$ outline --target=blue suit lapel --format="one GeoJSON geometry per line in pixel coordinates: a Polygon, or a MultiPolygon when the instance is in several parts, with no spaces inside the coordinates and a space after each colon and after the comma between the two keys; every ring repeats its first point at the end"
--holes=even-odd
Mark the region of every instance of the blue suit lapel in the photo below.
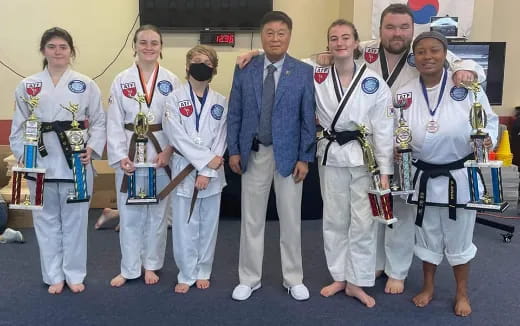
{"type": "Polygon", "coordinates": [[[252,63],[253,65],[251,73],[252,74],[253,84],[257,105],[258,113],[260,113],[261,108],[261,104],[263,85],[263,74],[264,60],[264,56],[262,55],[263,56],[259,56],[257,60],[256,60],[252,63]]]}
{"type": "Polygon", "coordinates": [[[276,109],[278,103],[287,89],[288,89],[291,83],[290,81],[290,77],[293,72],[293,68],[294,64],[293,59],[287,54],[282,68],[282,69],[276,90],[275,94],[275,98],[273,110],[276,109]]]}

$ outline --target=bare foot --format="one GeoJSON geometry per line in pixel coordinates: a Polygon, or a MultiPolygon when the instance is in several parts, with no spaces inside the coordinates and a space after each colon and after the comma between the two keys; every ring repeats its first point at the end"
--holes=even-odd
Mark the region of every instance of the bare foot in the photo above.
{"type": "Polygon", "coordinates": [[[180,293],[184,294],[188,292],[190,288],[191,287],[187,284],[181,283],[177,283],[174,289],[175,294],[176,293],[180,293]]]}
{"type": "Polygon", "coordinates": [[[355,297],[369,308],[370,308],[374,307],[376,303],[374,298],[370,296],[360,287],[354,285],[347,282],[345,290],[346,295],[348,296],[355,297]]]}
{"type": "Polygon", "coordinates": [[[404,280],[399,280],[389,277],[386,283],[385,289],[385,293],[390,294],[399,294],[403,293],[404,289],[404,280]]]}
{"type": "Polygon", "coordinates": [[[412,299],[412,300],[417,307],[423,307],[427,306],[432,299],[433,297],[433,289],[423,288],[423,290],[412,299]]]}
{"type": "Polygon", "coordinates": [[[105,208],[100,216],[97,220],[94,226],[95,229],[98,229],[102,227],[107,221],[114,218],[118,216],[118,212],[117,210],[113,210],[109,208],[105,208]]]}
{"type": "Polygon", "coordinates": [[[120,287],[124,285],[126,283],[127,279],[125,278],[120,274],[119,274],[111,280],[110,285],[113,287],[120,287]]]}
{"type": "Polygon", "coordinates": [[[62,291],[64,286],[64,282],[63,281],[58,283],[50,285],[48,289],[48,293],[51,294],[60,294],[62,291]]]}
{"type": "Polygon", "coordinates": [[[149,285],[153,285],[159,282],[159,277],[154,271],[148,270],[145,269],[145,284],[149,285]]]}
{"type": "Polygon", "coordinates": [[[335,281],[327,286],[326,286],[321,289],[320,294],[325,297],[329,297],[334,295],[339,292],[345,290],[346,285],[344,281],[335,281]]]}
{"type": "Polygon", "coordinates": [[[75,293],[80,293],[84,291],[85,289],[84,283],[72,284],[67,283],[67,285],[72,292],[75,293]]]}
{"type": "Polygon", "coordinates": [[[208,289],[210,286],[210,281],[207,279],[196,280],[196,287],[199,289],[208,289]]]}
{"type": "Polygon", "coordinates": [[[457,295],[455,299],[454,311],[455,315],[465,317],[469,316],[472,312],[469,299],[467,295],[457,295]]]}

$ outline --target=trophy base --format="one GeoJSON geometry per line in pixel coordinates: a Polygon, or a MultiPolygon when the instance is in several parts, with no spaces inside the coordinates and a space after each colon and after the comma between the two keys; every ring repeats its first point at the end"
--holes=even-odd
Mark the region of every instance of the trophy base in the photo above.
{"type": "Polygon", "coordinates": [[[393,224],[399,220],[395,217],[394,217],[390,219],[386,219],[382,217],[378,216],[371,216],[371,218],[378,222],[386,225],[390,225],[393,224]]]}
{"type": "Polygon", "coordinates": [[[158,198],[148,198],[144,197],[146,198],[128,198],[126,204],[129,205],[139,205],[156,204],[160,201],[159,200],[158,198]]]}
{"type": "Polygon", "coordinates": [[[498,212],[502,213],[503,212],[509,207],[509,203],[507,202],[495,203],[488,204],[484,203],[481,201],[477,202],[469,202],[467,203],[465,208],[467,209],[476,210],[480,210],[498,212]]]}
{"type": "Polygon", "coordinates": [[[135,163],[134,165],[136,169],[139,168],[156,168],[157,166],[157,164],[155,163],[135,163]]]}
{"type": "Polygon", "coordinates": [[[465,162],[464,163],[464,167],[468,167],[489,168],[499,168],[503,166],[503,161],[496,160],[485,162],[478,162],[474,160],[469,160],[465,162]]]}
{"type": "Polygon", "coordinates": [[[17,167],[13,167],[12,170],[13,172],[17,172],[34,173],[45,173],[46,171],[46,169],[42,168],[31,168],[17,167]]]}
{"type": "Polygon", "coordinates": [[[67,199],[66,203],[75,203],[88,202],[90,200],[90,196],[87,197],[83,199],[71,198],[67,199]]]}
{"type": "Polygon", "coordinates": [[[9,207],[9,209],[29,210],[38,210],[38,211],[43,209],[43,206],[41,205],[34,205],[16,204],[10,204],[9,207]]]}
{"type": "Polygon", "coordinates": [[[396,190],[391,192],[392,196],[408,195],[416,193],[415,192],[415,190],[396,190]]]}

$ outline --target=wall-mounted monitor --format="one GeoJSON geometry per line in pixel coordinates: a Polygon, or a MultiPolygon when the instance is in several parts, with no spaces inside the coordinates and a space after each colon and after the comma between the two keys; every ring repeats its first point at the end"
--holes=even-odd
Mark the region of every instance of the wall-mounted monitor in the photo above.
{"type": "Polygon", "coordinates": [[[264,14],[273,9],[273,0],[139,0],[139,5],[140,21],[141,25],[146,24],[152,24],[158,26],[161,30],[175,32],[199,31],[206,30],[252,31],[259,30],[260,21],[264,14]]]}
{"type": "Polygon", "coordinates": [[[491,105],[502,105],[503,87],[505,60],[506,42],[450,42],[448,47],[454,54],[463,59],[470,59],[475,61],[483,67],[487,77],[486,82],[482,85],[485,91],[491,105]]]}

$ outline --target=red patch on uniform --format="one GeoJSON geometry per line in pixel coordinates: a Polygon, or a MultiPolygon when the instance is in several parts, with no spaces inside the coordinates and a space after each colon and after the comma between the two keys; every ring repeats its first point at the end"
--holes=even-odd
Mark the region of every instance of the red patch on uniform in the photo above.
{"type": "Polygon", "coordinates": [[[179,110],[182,115],[186,117],[190,117],[192,115],[193,111],[193,107],[190,101],[186,100],[179,102],[179,110]]]}
{"type": "Polygon", "coordinates": [[[371,64],[371,63],[375,62],[378,58],[379,53],[378,55],[379,49],[377,48],[366,47],[364,53],[364,58],[366,62],[371,64]]]}
{"type": "Polygon", "coordinates": [[[125,96],[129,98],[133,98],[137,93],[135,82],[130,82],[128,83],[122,83],[121,85],[122,91],[125,96]]]}
{"type": "Polygon", "coordinates": [[[33,82],[31,83],[27,83],[25,84],[26,88],[26,93],[30,96],[35,96],[39,94],[41,90],[42,86],[42,82],[33,82]]]}
{"type": "Polygon", "coordinates": [[[396,99],[398,104],[400,104],[404,102],[405,105],[404,105],[403,109],[408,109],[412,103],[412,92],[408,92],[406,93],[401,93],[396,95],[396,99]]]}
{"type": "Polygon", "coordinates": [[[315,69],[314,76],[314,80],[318,83],[320,84],[327,79],[329,72],[329,68],[327,67],[316,67],[315,69]]]}

